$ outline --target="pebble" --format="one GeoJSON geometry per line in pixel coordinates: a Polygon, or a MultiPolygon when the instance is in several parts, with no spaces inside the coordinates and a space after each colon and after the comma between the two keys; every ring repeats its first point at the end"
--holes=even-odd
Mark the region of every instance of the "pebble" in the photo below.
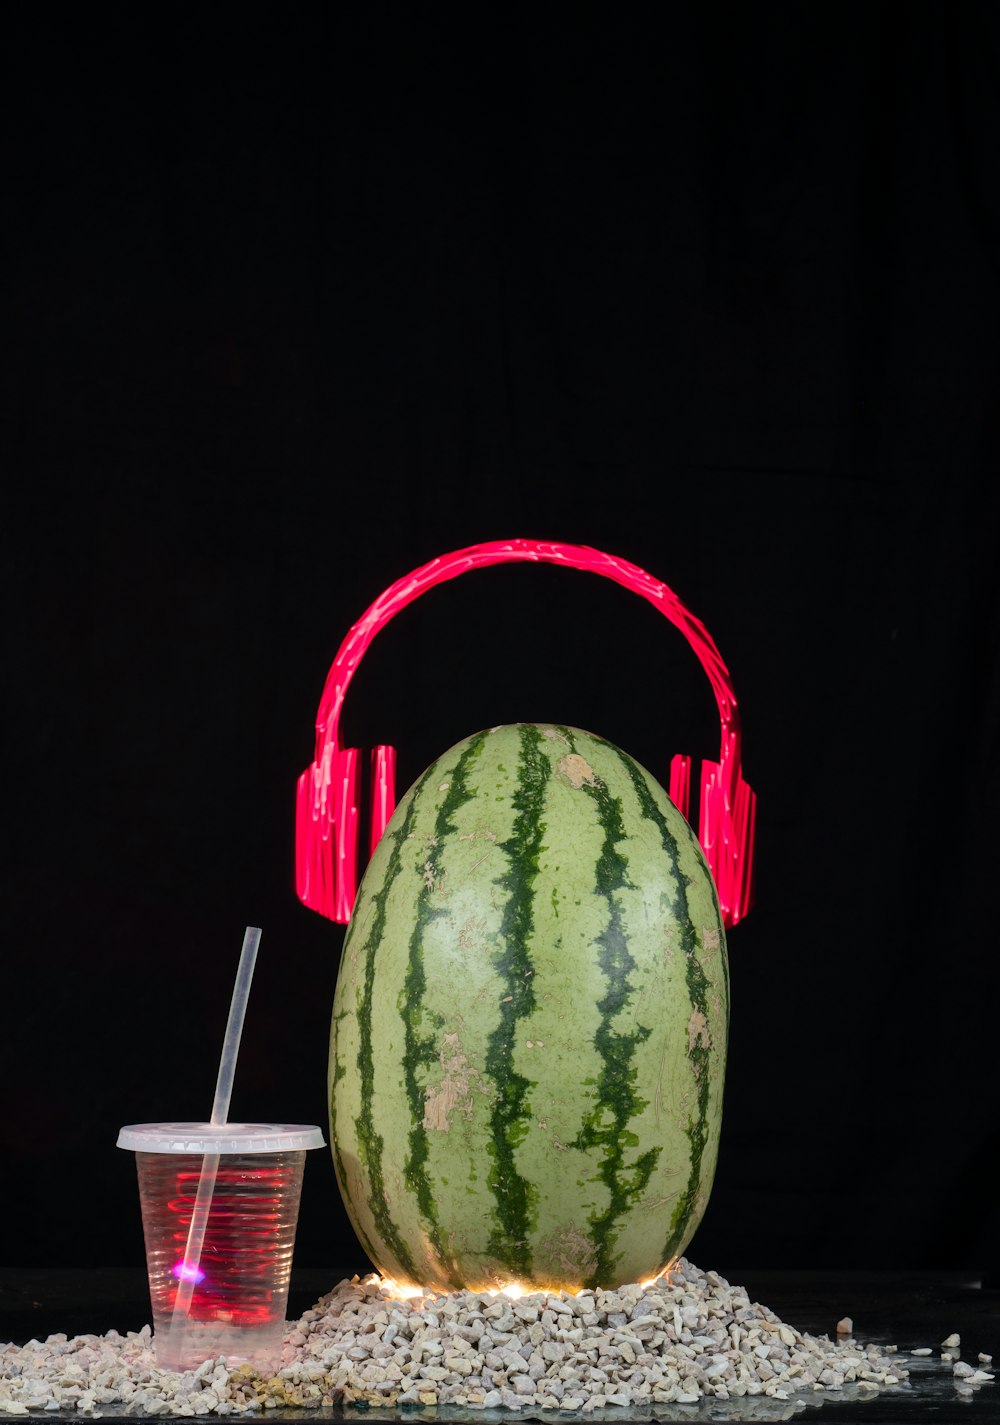
{"type": "Polygon", "coordinates": [[[961,1339],[959,1333],[952,1333],[940,1343],[942,1348],[949,1349],[960,1347],[961,1339]]]}
{"type": "MultiPolygon", "coordinates": [[[[892,1347],[858,1344],[848,1316],[839,1321],[836,1340],[802,1334],[720,1276],[680,1258],[669,1271],[650,1284],[578,1293],[542,1292],[511,1298],[502,1294],[428,1291],[401,1298],[377,1275],[343,1281],[286,1329],[281,1364],[271,1376],[211,1359],[185,1373],[160,1371],[155,1364],[151,1330],[67,1338],[64,1332],[23,1346],[0,1346],[0,1416],[47,1410],[74,1411],[96,1419],[104,1408],[157,1415],[245,1415],[277,1407],[380,1406],[456,1406],[482,1410],[590,1412],[758,1396],[815,1403],[819,1392],[841,1393],[849,1384],[874,1393],[908,1378],[892,1347]]],[[[953,1367],[956,1390],[977,1389],[994,1377],[963,1362],[953,1367]]],[[[943,1346],[959,1345],[955,1334],[943,1346]]]]}

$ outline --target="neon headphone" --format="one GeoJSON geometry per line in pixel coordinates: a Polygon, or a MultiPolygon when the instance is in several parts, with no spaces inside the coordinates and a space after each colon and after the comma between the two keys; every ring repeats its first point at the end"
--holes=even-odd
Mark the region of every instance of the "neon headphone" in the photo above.
{"type": "MultiPolygon", "coordinates": [[[[375,634],[399,612],[428,589],[472,569],[513,561],[546,562],[593,572],[609,578],[643,597],[683,632],[707,674],[715,696],[721,723],[720,759],[701,763],[699,838],[716,884],[725,926],[730,928],[744,918],[752,903],[756,796],[741,775],[741,730],[731,677],[710,634],[667,586],[630,562],[586,546],[517,539],[473,545],[435,558],[395,582],[378,597],[345,636],[327,677],[317,715],[315,761],[298,778],[296,820],[296,891],[301,902],[335,922],[348,923],[357,893],[360,750],[338,746],[338,722],[349,683],[375,634]]],[[[381,744],[371,751],[370,857],[395,807],[395,748],[381,744]]],[[[684,816],[689,816],[691,758],[677,753],[671,760],[668,795],[684,816]]]]}

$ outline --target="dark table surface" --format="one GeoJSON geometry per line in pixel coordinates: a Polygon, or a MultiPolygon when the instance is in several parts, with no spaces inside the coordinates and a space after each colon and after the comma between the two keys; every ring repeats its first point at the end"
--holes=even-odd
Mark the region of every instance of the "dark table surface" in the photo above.
{"type": "MultiPolygon", "coordinates": [[[[940,1361],[939,1344],[954,1331],[961,1335],[960,1358],[978,1367],[978,1352],[990,1353],[1000,1366],[1000,1290],[980,1284],[974,1273],[742,1270],[718,1265],[721,1274],[793,1326],[813,1334],[835,1336],[837,1321],[851,1316],[859,1343],[897,1344],[901,1364],[906,1351],[921,1346],[933,1347],[932,1356],[905,1361],[911,1373],[908,1384],[887,1388],[874,1397],[848,1398],[846,1392],[808,1392],[808,1408],[760,1397],[704,1402],[700,1405],[596,1410],[585,1415],[452,1408],[358,1409],[267,1410],[267,1419],[382,1421],[386,1420],[505,1423],[536,1418],[566,1421],[617,1420],[703,1421],[817,1419],[817,1425],[928,1425],[962,1421],[1000,1425],[1000,1382],[983,1386],[971,1396],[958,1396],[950,1364],[940,1361]]],[[[151,1320],[144,1271],[131,1269],[16,1269],[0,1270],[0,1341],[19,1343],[62,1331],[69,1335],[137,1330],[151,1320]]],[[[293,1273],[287,1316],[294,1320],[356,1268],[297,1268],[293,1273]]],[[[101,1406],[102,1416],[119,1422],[145,1418],[129,1407],[101,1406]]],[[[34,1412],[49,1421],[75,1420],[79,1424],[88,1417],[58,1411],[34,1412]]]]}

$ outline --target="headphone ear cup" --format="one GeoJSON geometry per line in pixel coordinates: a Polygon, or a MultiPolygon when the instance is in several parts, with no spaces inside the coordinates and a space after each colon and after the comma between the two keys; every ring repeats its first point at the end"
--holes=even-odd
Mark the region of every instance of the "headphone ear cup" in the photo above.
{"type": "Polygon", "coordinates": [[[335,779],[334,832],[336,859],[336,887],[333,919],[342,925],[349,922],[356,897],[359,827],[358,797],[359,753],[358,748],[348,748],[337,753],[337,774],[335,779]]]}
{"type": "Polygon", "coordinates": [[[371,752],[371,801],[369,827],[369,858],[373,853],[396,806],[395,786],[396,748],[386,745],[378,745],[371,752]]]}
{"type": "Polygon", "coordinates": [[[736,889],[737,919],[741,919],[753,906],[755,899],[755,875],[756,795],[747,783],[740,777],[737,786],[737,797],[734,812],[734,829],[737,841],[739,861],[739,872],[736,889]]]}
{"type": "Polygon", "coordinates": [[[716,884],[725,927],[730,929],[746,915],[751,903],[753,854],[756,813],[756,796],[741,776],[737,778],[733,807],[728,807],[719,763],[707,760],[702,763],[699,826],[699,838],[716,884]]]}
{"type": "Polygon", "coordinates": [[[726,877],[726,860],[722,843],[723,812],[721,787],[719,780],[719,763],[705,759],[702,763],[701,772],[698,832],[699,838],[715,882],[719,897],[724,923],[727,929],[730,924],[729,886],[726,877]]]}
{"type": "Polygon", "coordinates": [[[686,819],[690,820],[690,802],[691,758],[683,754],[675,754],[671,761],[668,794],[671,800],[686,819]]]}
{"type": "MultiPolygon", "coordinates": [[[[360,751],[350,747],[334,754],[332,775],[328,766],[313,764],[298,777],[296,799],[295,872],[297,897],[309,908],[338,923],[348,924],[356,898],[358,878],[360,751]]],[[[395,748],[380,745],[372,751],[372,802],[370,826],[370,852],[374,850],[395,807],[395,748]]]]}
{"type": "Polygon", "coordinates": [[[335,889],[334,840],[328,770],[314,763],[298,777],[296,800],[295,870],[297,896],[306,906],[329,919],[335,919],[335,889]]]}

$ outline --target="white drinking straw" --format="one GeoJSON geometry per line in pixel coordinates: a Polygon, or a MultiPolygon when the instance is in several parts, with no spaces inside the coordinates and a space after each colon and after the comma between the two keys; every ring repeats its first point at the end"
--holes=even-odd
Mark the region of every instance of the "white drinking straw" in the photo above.
{"type": "MultiPolygon", "coordinates": [[[[245,934],[225,1034],[210,1122],[213,1128],[227,1124],[236,1062],[261,932],[259,927],[247,926],[245,934]]],[[[188,1316],[199,1267],[220,1158],[219,1154],[208,1153],[204,1157],[181,1269],[179,1287],[175,1298],[170,1325],[170,1334],[183,1328],[188,1316]]]]}

